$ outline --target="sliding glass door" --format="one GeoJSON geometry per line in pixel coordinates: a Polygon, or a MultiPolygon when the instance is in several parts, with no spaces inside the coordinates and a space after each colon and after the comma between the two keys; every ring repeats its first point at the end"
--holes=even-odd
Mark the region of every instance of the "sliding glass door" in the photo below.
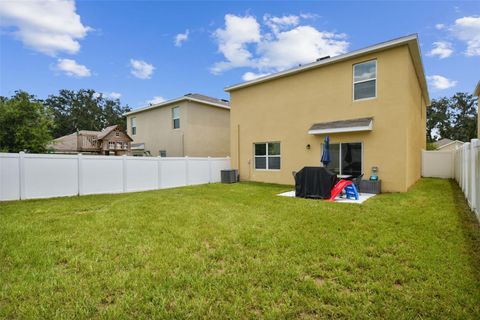
{"type": "Polygon", "coordinates": [[[362,143],[331,143],[330,146],[330,151],[331,161],[327,167],[330,170],[338,174],[347,175],[357,176],[362,174],[363,163],[362,150],[362,143]]]}

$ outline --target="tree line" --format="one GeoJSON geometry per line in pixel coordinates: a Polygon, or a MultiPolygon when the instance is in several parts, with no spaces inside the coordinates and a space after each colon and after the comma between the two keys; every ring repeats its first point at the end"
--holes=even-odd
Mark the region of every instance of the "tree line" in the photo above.
{"type": "Polygon", "coordinates": [[[123,113],[130,111],[129,105],[122,105],[119,99],[110,99],[92,89],[82,89],[77,91],[69,90],[60,90],[57,95],[51,95],[43,100],[25,91],[16,91],[14,95],[10,97],[0,96],[0,152],[14,152],[25,151],[35,153],[43,153],[47,151],[47,146],[53,139],[82,130],[88,130],[99,131],[108,126],[117,124],[125,128],[127,124],[123,113]]]}
{"type": "MultiPolygon", "coordinates": [[[[77,91],[67,90],[60,90],[57,95],[51,95],[46,99],[42,100],[24,91],[18,91],[11,97],[0,96],[0,152],[15,152],[24,151],[36,153],[42,153],[47,151],[47,146],[53,139],[82,130],[88,130],[99,131],[108,126],[118,124],[126,129],[126,120],[123,114],[131,110],[128,105],[122,105],[119,99],[110,99],[93,90],[82,89],[77,91]]],[[[454,140],[467,141],[476,137],[477,127],[477,116],[476,99],[471,94],[459,92],[450,97],[445,97],[431,100],[431,106],[427,108],[427,117],[426,130],[427,142],[431,143],[443,138],[448,138],[454,140]]]]}
{"type": "Polygon", "coordinates": [[[447,138],[453,140],[457,140],[466,142],[469,141],[477,136],[477,120],[478,114],[476,104],[477,99],[470,94],[459,92],[450,97],[444,97],[431,100],[431,106],[427,108],[427,142],[431,143],[443,138],[447,138]]]}

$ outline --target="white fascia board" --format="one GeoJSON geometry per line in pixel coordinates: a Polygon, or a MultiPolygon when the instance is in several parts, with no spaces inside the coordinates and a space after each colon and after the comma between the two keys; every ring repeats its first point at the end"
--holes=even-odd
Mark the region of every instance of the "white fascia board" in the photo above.
{"type": "Polygon", "coordinates": [[[474,91],[474,95],[476,96],[480,96],[480,82],[479,80],[474,91]]]}
{"type": "Polygon", "coordinates": [[[309,129],[308,134],[315,135],[321,134],[340,133],[354,132],[367,131],[372,131],[373,127],[373,122],[372,120],[368,126],[347,127],[343,128],[319,129],[315,130],[310,130],[309,129]]]}

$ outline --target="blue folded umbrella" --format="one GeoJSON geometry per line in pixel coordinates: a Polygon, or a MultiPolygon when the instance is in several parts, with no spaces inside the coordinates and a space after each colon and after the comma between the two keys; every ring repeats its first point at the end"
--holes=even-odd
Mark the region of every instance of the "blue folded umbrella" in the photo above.
{"type": "Polygon", "coordinates": [[[331,161],[330,156],[330,149],[329,140],[329,136],[326,136],[324,140],[323,151],[321,159],[321,161],[326,168],[331,161]]]}

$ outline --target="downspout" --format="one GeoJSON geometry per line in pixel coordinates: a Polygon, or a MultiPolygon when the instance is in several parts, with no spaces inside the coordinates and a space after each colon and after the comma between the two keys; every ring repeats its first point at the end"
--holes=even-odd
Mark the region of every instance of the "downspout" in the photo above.
{"type": "Polygon", "coordinates": [[[238,173],[240,176],[240,126],[238,123],[237,128],[237,161],[238,173]]]}

